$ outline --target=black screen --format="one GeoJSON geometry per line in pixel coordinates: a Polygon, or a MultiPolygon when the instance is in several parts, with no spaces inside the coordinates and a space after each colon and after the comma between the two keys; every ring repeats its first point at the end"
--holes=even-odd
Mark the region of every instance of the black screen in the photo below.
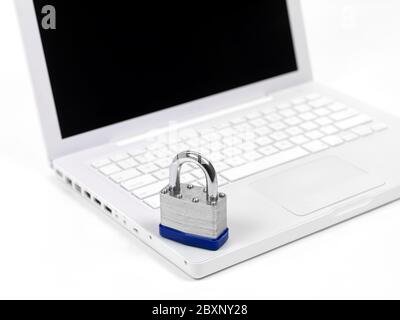
{"type": "Polygon", "coordinates": [[[75,0],[34,0],[45,55],[61,131],[63,139],[69,137],[146,114],[297,70],[297,66],[287,8],[286,0],[232,1],[170,1],[156,2],[75,0]],[[53,16],[48,15],[49,11],[42,11],[44,5],[52,5],[56,11],[55,20],[50,20],[53,16]],[[43,28],[43,23],[55,22],[55,29],[43,28]]]}

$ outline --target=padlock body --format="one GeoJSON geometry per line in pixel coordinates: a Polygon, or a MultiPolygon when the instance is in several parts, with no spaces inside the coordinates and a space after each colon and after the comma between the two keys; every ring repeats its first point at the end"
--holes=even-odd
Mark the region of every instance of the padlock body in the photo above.
{"type": "Polygon", "coordinates": [[[215,205],[211,205],[207,203],[207,196],[202,187],[194,186],[189,189],[187,184],[182,184],[181,189],[182,199],[168,193],[165,194],[161,193],[161,225],[168,228],[187,234],[210,239],[217,239],[227,231],[227,201],[226,197],[220,197],[215,205]],[[198,199],[198,202],[193,202],[193,199],[198,199]]]}

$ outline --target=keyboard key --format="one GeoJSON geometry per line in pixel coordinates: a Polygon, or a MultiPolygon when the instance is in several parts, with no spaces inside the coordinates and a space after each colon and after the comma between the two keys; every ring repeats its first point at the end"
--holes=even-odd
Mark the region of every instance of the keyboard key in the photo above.
{"type": "Polygon", "coordinates": [[[234,129],[238,132],[247,132],[252,130],[253,128],[250,124],[246,123],[244,123],[242,124],[234,127],[234,129]]]}
{"type": "Polygon", "coordinates": [[[159,167],[163,169],[166,168],[167,168],[171,165],[172,161],[172,157],[170,157],[161,159],[155,161],[154,164],[155,164],[159,167]]]}
{"type": "Polygon", "coordinates": [[[332,125],[328,125],[330,126],[323,127],[319,130],[322,132],[326,135],[332,135],[340,131],[334,126],[332,125]]]}
{"type": "Polygon", "coordinates": [[[118,162],[118,165],[123,169],[129,169],[134,167],[138,165],[139,163],[132,158],[128,158],[128,159],[118,162]]]}
{"type": "Polygon", "coordinates": [[[154,209],[156,209],[160,208],[160,195],[156,194],[158,195],[145,199],[144,201],[147,205],[154,209]]]}
{"type": "Polygon", "coordinates": [[[271,123],[279,121],[282,119],[282,115],[281,117],[278,113],[271,113],[273,114],[266,115],[265,118],[267,121],[271,123]]]}
{"type": "MultiPolygon", "coordinates": [[[[258,147],[255,143],[251,142],[246,142],[246,143],[239,145],[238,144],[238,148],[239,148],[245,151],[250,151],[254,150],[258,147]]],[[[261,138],[258,139],[265,139],[263,138],[265,137],[261,137],[261,138]]],[[[268,138],[264,138],[266,139],[268,139],[268,138]]],[[[257,144],[257,139],[256,142],[257,144]]]]}
{"type": "Polygon", "coordinates": [[[126,153],[123,153],[115,155],[110,158],[112,161],[117,162],[124,160],[130,157],[130,155],[126,153]]]}
{"type": "Polygon", "coordinates": [[[310,141],[307,137],[303,135],[299,135],[299,136],[294,137],[290,139],[291,142],[297,145],[301,145],[306,143],[310,141]]]}
{"type": "Polygon", "coordinates": [[[327,117],[322,117],[315,120],[315,121],[318,125],[322,126],[326,126],[332,124],[333,122],[333,120],[327,117]]]}
{"type": "Polygon", "coordinates": [[[210,150],[214,152],[219,151],[224,148],[224,146],[221,142],[217,141],[213,142],[212,143],[207,145],[210,150]]]}
{"type": "Polygon", "coordinates": [[[369,135],[373,133],[373,131],[370,127],[366,126],[360,126],[353,129],[351,130],[355,133],[361,136],[365,136],[369,135]]]}
{"type": "Polygon", "coordinates": [[[334,112],[342,111],[343,110],[347,109],[347,106],[345,104],[341,103],[334,103],[330,105],[329,108],[331,110],[334,112]]]}
{"type": "Polygon", "coordinates": [[[107,165],[111,164],[111,161],[108,159],[101,159],[103,160],[99,160],[92,163],[92,166],[97,169],[107,165]]]}
{"type": "Polygon", "coordinates": [[[281,115],[286,118],[292,117],[296,115],[298,113],[293,109],[285,109],[287,110],[280,111],[280,115],[281,115]]]}
{"type": "Polygon", "coordinates": [[[327,98],[320,98],[315,100],[314,100],[310,102],[309,101],[309,105],[313,107],[314,108],[320,108],[328,105],[332,103],[332,100],[331,100],[327,98]]]}
{"type": "Polygon", "coordinates": [[[157,158],[161,158],[172,157],[173,152],[167,148],[165,146],[164,148],[156,150],[153,151],[154,156],[157,158]]]}
{"type": "Polygon", "coordinates": [[[286,150],[292,148],[294,146],[291,142],[287,141],[281,141],[274,144],[274,146],[280,150],[286,150]]]}
{"type": "Polygon", "coordinates": [[[263,119],[256,119],[251,121],[250,120],[250,124],[255,127],[258,128],[256,127],[261,127],[266,125],[267,123],[268,122],[263,119]]]}
{"type": "MultiPolygon", "coordinates": [[[[271,139],[267,137],[261,137],[257,139],[256,138],[255,143],[258,144],[260,146],[265,146],[273,143],[274,141],[271,139]]],[[[253,150],[256,148],[251,149],[253,150]]],[[[255,145],[253,144],[252,144],[253,146],[255,145]]]]}
{"type": "Polygon", "coordinates": [[[183,143],[177,143],[179,144],[174,144],[169,146],[169,149],[173,151],[175,153],[183,152],[184,151],[190,149],[190,148],[187,144],[183,143]]]}
{"type": "Polygon", "coordinates": [[[213,133],[206,135],[202,137],[205,140],[209,142],[214,142],[220,140],[222,136],[220,134],[216,133],[213,133]]]}
{"type": "Polygon", "coordinates": [[[135,157],[144,153],[145,153],[145,150],[141,149],[134,149],[136,150],[132,150],[128,152],[130,156],[135,157]]]}
{"type": "Polygon", "coordinates": [[[144,164],[155,161],[156,159],[156,157],[151,153],[146,153],[135,157],[135,160],[142,164],[144,164]]]}
{"type": "Polygon", "coordinates": [[[356,140],[359,136],[357,134],[350,132],[345,132],[340,135],[342,139],[348,142],[351,141],[356,140]]]}
{"type": "Polygon", "coordinates": [[[284,123],[280,121],[270,124],[269,125],[270,129],[271,129],[275,131],[280,131],[286,129],[288,126],[284,123]]]}
{"type": "Polygon", "coordinates": [[[286,133],[282,132],[277,132],[272,134],[271,133],[270,138],[276,141],[279,141],[284,140],[288,138],[288,135],[286,133]]]}
{"type": "Polygon", "coordinates": [[[164,180],[144,187],[133,191],[132,194],[139,198],[139,199],[143,199],[160,193],[162,189],[169,185],[167,180],[164,180]]]}
{"type": "Polygon", "coordinates": [[[225,157],[222,153],[218,152],[212,152],[212,153],[208,155],[208,158],[213,162],[217,162],[225,159],[225,157]]]}
{"type": "Polygon", "coordinates": [[[118,173],[111,175],[110,177],[114,182],[118,183],[140,176],[141,174],[138,170],[134,169],[127,169],[129,170],[122,171],[118,173]]]}
{"type": "Polygon", "coordinates": [[[320,117],[323,117],[328,115],[331,114],[331,110],[330,110],[327,108],[323,107],[323,108],[318,109],[313,112],[320,117]]]}
{"type": "Polygon", "coordinates": [[[379,132],[387,129],[388,127],[389,126],[383,123],[375,123],[371,125],[372,130],[375,130],[373,131],[379,132]]]}
{"type": "Polygon", "coordinates": [[[350,109],[347,109],[347,110],[336,113],[329,115],[331,116],[329,117],[335,121],[339,121],[347,119],[354,116],[358,114],[358,112],[354,110],[350,109]]]}
{"type": "Polygon", "coordinates": [[[224,145],[225,143],[225,145],[230,147],[233,146],[238,146],[236,145],[240,144],[244,142],[239,138],[235,136],[236,137],[230,137],[224,138],[222,141],[224,145]]]}
{"type": "Polygon", "coordinates": [[[309,153],[300,147],[298,147],[285,151],[279,153],[244,165],[240,167],[234,168],[220,174],[229,181],[235,181],[249,176],[254,174],[274,167],[300,158],[305,156],[309,153]]]}
{"type": "MultiPolygon", "coordinates": [[[[216,169],[217,172],[220,172],[230,168],[226,163],[222,162],[218,162],[213,164],[215,169],[216,169]]],[[[200,168],[201,174],[199,172],[198,175],[194,175],[198,178],[204,177],[204,173],[200,168]]]]}
{"type": "MultiPolygon", "coordinates": [[[[256,129],[255,131],[251,132],[249,132],[241,133],[240,136],[242,139],[242,140],[246,142],[246,141],[250,141],[254,140],[257,136],[258,135],[254,132],[257,130],[259,129],[256,129]]],[[[262,128],[260,129],[262,129],[266,128],[268,131],[269,134],[271,132],[268,128],[264,127],[262,128]]]]}
{"type": "Polygon", "coordinates": [[[314,141],[304,145],[302,146],[309,151],[314,153],[319,152],[325,150],[329,148],[326,144],[320,141],[314,141]]]}
{"type": "Polygon", "coordinates": [[[107,176],[111,175],[118,172],[122,171],[122,169],[118,166],[115,164],[111,164],[100,168],[100,172],[107,176]]]}
{"type": "Polygon", "coordinates": [[[226,128],[222,130],[221,129],[220,133],[222,136],[227,137],[232,136],[236,134],[236,131],[234,129],[230,128],[226,128]]]}
{"type": "Polygon", "coordinates": [[[145,174],[151,173],[159,170],[159,169],[155,164],[151,163],[143,165],[142,165],[136,168],[140,171],[145,174]]]}
{"type": "Polygon", "coordinates": [[[254,130],[254,133],[260,136],[264,136],[269,134],[273,131],[267,127],[261,127],[263,128],[258,128],[254,130]]]}
{"type": "Polygon", "coordinates": [[[254,161],[259,159],[263,157],[261,154],[256,151],[250,151],[252,152],[248,152],[244,154],[244,158],[249,161],[254,161]]]}
{"type": "Polygon", "coordinates": [[[246,160],[241,157],[237,156],[237,157],[230,158],[226,160],[226,163],[231,166],[234,167],[236,167],[242,165],[246,163],[246,160]]]}
{"type": "Polygon", "coordinates": [[[212,151],[204,146],[200,146],[202,147],[197,148],[197,150],[195,150],[204,156],[208,157],[211,152],[212,151]]]}
{"type": "Polygon", "coordinates": [[[336,146],[341,145],[344,141],[338,136],[333,135],[331,136],[330,136],[322,138],[322,141],[327,144],[331,146],[336,146]]]}
{"type": "Polygon", "coordinates": [[[306,104],[302,104],[297,106],[296,105],[295,110],[300,113],[304,113],[310,111],[311,109],[311,107],[306,104]]]}
{"type": "Polygon", "coordinates": [[[193,148],[197,148],[207,143],[208,142],[204,139],[196,137],[197,138],[192,138],[187,140],[186,143],[189,146],[193,148]]]}
{"type": "Polygon", "coordinates": [[[311,122],[307,122],[300,125],[301,128],[306,131],[310,131],[314,130],[318,128],[318,125],[310,121],[311,122]]]}
{"type": "Polygon", "coordinates": [[[370,122],[371,120],[371,118],[369,117],[364,115],[360,115],[360,116],[353,117],[343,121],[336,124],[337,127],[343,130],[347,130],[357,126],[365,124],[370,122]]]}
{"type": "Polygon", "coordinates": [[[242,152],[243,151],[238,148],[234,147],[229,147],[231,148],[227,148],[222,151],[223,154],[228,157],[233,157],[241,154],[242,152]]]}
{"type": "Polygon", "coordinates": [[[286,130],[286,133],[292,136],[296,136],[301,134],[305,131],[299,127],[291,127],[286,130]]]}
{"type": "Polygon", "coordinates": [[[121,186],[125,189],[129,191],[131,191],[135,189],[140,188],[149,184],[156,182],[157,180],[154,176],[150,175],[144,175],[130,180],[128,180],[122,183],[121,186]]]}
{"type": "Polygon", "coordinates": [[[273,146],[268,146],[267,147],[259,148],[261,149],[257,150],[266,156],[269,156],[278,152],[279,150],[273,146]]]}
{"type": "Polygon", "coordinates": [[[163,180],[169,178],[169,169],[163,169],[158,171],[154,173],[152,174],[160,180],[163,180]]]}
{"type": "Polygon", "coordinates": [[[287,125],[292,126],[296,126],[302,123],[303,122],[300,118],[296,117],[293,117],[289,118],[284,120],[284,121],[287,125]]]}
{"type": "Polygon", "coordinates": [[[166,147],[164,146],[166,145],[162,142],[157,142],[155,143],[150,144],[147,146],[147,150],[152,151],[166,147]]]}
{"type": "Polygon", "coordinates": [[[310,121],[316,119],[317,117],[314,113],[308,112],[304,113],[303,113],[299,115],[300,118],[305,121],[310,121]]]}
{"type": "Polygon", "coordinates": [[[317,140],[323,137],[324,135],[324,134],[317,130],[316,130],[309,132],[305,134],[309,139],[313,140],[317,140]]]}

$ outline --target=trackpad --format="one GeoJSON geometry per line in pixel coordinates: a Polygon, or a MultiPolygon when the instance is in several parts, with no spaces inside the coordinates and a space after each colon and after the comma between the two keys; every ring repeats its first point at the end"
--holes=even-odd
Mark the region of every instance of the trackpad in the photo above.
{"type": "Polygon", "coordinates": [[[384,185],[385,181],[374,176],[352,164],[339,158],[333,156],[319,159],[304,165],[289,170],[271,177],[257,181],[252,186],[259,192],[278,203],[287,210],[296,215],[304,216],[325,208],[384,185]]]}

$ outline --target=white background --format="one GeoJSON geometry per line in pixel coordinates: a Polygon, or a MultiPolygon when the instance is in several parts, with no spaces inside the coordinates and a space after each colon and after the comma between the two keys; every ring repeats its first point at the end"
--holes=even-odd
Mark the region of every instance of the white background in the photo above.
{"type": "MultiPolygon", "coordinates": [[[[96,209],[58,182],[48,168],[23,49],[12,0],[1,0],[0,6],[0,298],[79,298],[182,299],[327,298],[400,298],[400,203],[395,203],[232,268],[200,281],[193,281],[157,254],[99,213],[96,209]]],[[[396,0],[303,0],[305,19],[315,77],[319,81],[400,116],[400,2],[396,0]]]]}

